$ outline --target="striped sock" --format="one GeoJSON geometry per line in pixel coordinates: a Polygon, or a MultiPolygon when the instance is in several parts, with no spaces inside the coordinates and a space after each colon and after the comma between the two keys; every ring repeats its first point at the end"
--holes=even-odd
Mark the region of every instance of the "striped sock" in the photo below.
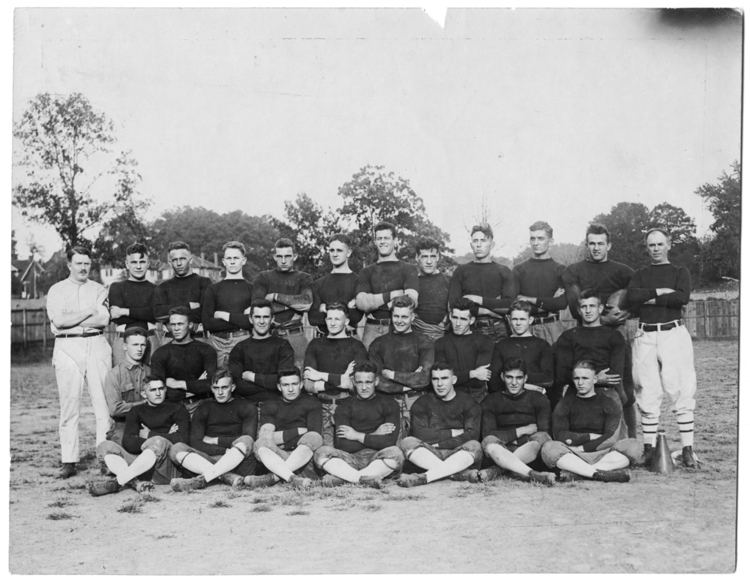
{"type": "Polygon", "coordinates": [[[655,446],[658,427],[659,423],[658,418],[652,419],[648,419],[643,416],[642,421],[643,441],[644,445],[649,444],[647,445],[655,446]]]}
{"type": "Polygon", "coordinates": [[[694,434],[694,419],[693,412],[683,412],[677,414],[677,421],[680,434],[681,443],[683,447],[688,446],[693,446],[694,434]]]}

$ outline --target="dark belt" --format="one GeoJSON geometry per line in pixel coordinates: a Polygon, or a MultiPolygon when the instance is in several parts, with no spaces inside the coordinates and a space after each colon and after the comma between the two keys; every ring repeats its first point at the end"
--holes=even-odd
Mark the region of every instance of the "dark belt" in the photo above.
{"type": "MultiPolygon", "coordinates": [[[[147,330],[147,336],[152,336],[156,334],[156,330],[154,329],[149,329],[151,330],[147,330]]],[[[118,335],[121,338],[125,338],[125,331],[121,332],[119,332],[118,335]]]]}
{"type": "Polygon", "coordinates": [[[379,325],[390,325],[391,321],[391,319],[390,318],[384,319],[378,319],[367,317],[366,320],[366,324],[379,325]]]}
{"type": "Polygon", "coordinates": [[[103,334],[103,331],[99,331],[95,332],[90,332],[75,334],[60,334],[56,335],[56,338],[84,338],[98,336],[103,334]]]}
{"type": "Polygon", "coordinates": [[[211,335],[219,337],[225,339],[236,337],[249,335],[249,331],[240,330],[238,331],[226,331],[212,332],[211,335]]]}
{"type": "Polygon", "coordinates": [[[300,324],[289,327],[280,327],[275,329],[275,334],[278,336],[287,336],[293,334],[301,334],[303,331],[303,326],[300,324]]]}
{"type": "Polygon", "coordinates": [[[559,314],[552,314],[544,317],[534,316],[534,324],[544,324],[557,321],[560,319],[559,314]]]}
{"type": "Polygon", "coordinates": [[[665,331],[670,330],[676,327],[683,325],[683,321],[680,319],[679,319],[665,323],[639,323],[639,329],[645,332],[665,331]]]}

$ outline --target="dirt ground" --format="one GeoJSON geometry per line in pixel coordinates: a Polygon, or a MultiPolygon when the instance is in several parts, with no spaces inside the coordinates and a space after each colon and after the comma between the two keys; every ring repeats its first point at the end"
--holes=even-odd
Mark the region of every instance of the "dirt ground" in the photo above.
{"type": "MultiPolygon", "coordinates": [[[[697,472],[681,469],[667,477],[636,468],[629,484],[580,482],[541,487],[505,478],[489,484],[477,485],[447,481],[406,490],[394,485],[380,491],[350,486],[299,493],[282,484],[258,491],[234,491],[222,484],[197,493],[171,493],[166,485],[143,497],[131,490],[93,499],[84,488],[87,481],[100,476],[94,454],[94,418],[89,401],[82,417],[83,472],[68,481],[58,481],[57,396],[50,362],[11,366],[11,465],[9,495],[9,568],[13,574],[237,574],[581,572],[731,572],[735,567],[737,460],[738,345],[730,341],[695,342],[699,390],[696,423],[696,450],[703,463],[697,472]],[[237,550],[231,555],[217,553],[217,546],[237,550]]],[[[666,416],[667,435],[673,449],[678,448],[678,431],[670,414],[666,416]]]]}

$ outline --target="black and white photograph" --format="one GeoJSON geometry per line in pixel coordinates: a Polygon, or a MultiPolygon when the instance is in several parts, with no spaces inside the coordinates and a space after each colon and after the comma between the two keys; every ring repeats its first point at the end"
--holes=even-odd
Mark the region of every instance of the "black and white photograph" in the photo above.
{"type": "Polygon", "coordinates": [[[11,100],[6,106],[7,227],[11,305],[7,447],[8,573],[21,575],[733,574],[745,563],[738,553],[741,196],[744,11],[738,7],[329,6],[133,7],[8,7],[12,23],[11,100]]]}

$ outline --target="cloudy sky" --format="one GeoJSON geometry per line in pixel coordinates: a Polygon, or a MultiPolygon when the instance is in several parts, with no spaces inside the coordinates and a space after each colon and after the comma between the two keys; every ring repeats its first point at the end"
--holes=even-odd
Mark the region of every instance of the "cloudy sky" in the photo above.
{"type": "MultiPolygon", "coordinates": [[[[14,120],[36,94],[81,92],[114,120],[120,148],[131,149],[143,177],[142,191],[154,199],[151,216],[178,205],[200,205],[222,212],[233,210],[281,216],[283,202],[304,191],[324,206],[337,205],[337,188],[365,164],[379,164],[408,179],[425,202],[431,219],[449,233],[457,253],[469,251],[467,229],[479,215],[484,199],[495,227],[500,254],[511,256],[526,244],[528,224],[541,218],[550,221],[560,242],[579,242],[588,220],[623,200],[652,206],[664,201],[683,207],[696,221],[702,235],[712,220],[694,191],[701,183],[712,182],[741,154],[741,18],[728,13],[714,18],[678,17],[653,9],[448,9],[444,29],[420,9],[162,9],[23,9],[14,12],[14,120]]],[[[60,243],[46,231],[24,225],[15,211],[12,217],[22,252],[30,234],[51,253],[60,243]]]]}

